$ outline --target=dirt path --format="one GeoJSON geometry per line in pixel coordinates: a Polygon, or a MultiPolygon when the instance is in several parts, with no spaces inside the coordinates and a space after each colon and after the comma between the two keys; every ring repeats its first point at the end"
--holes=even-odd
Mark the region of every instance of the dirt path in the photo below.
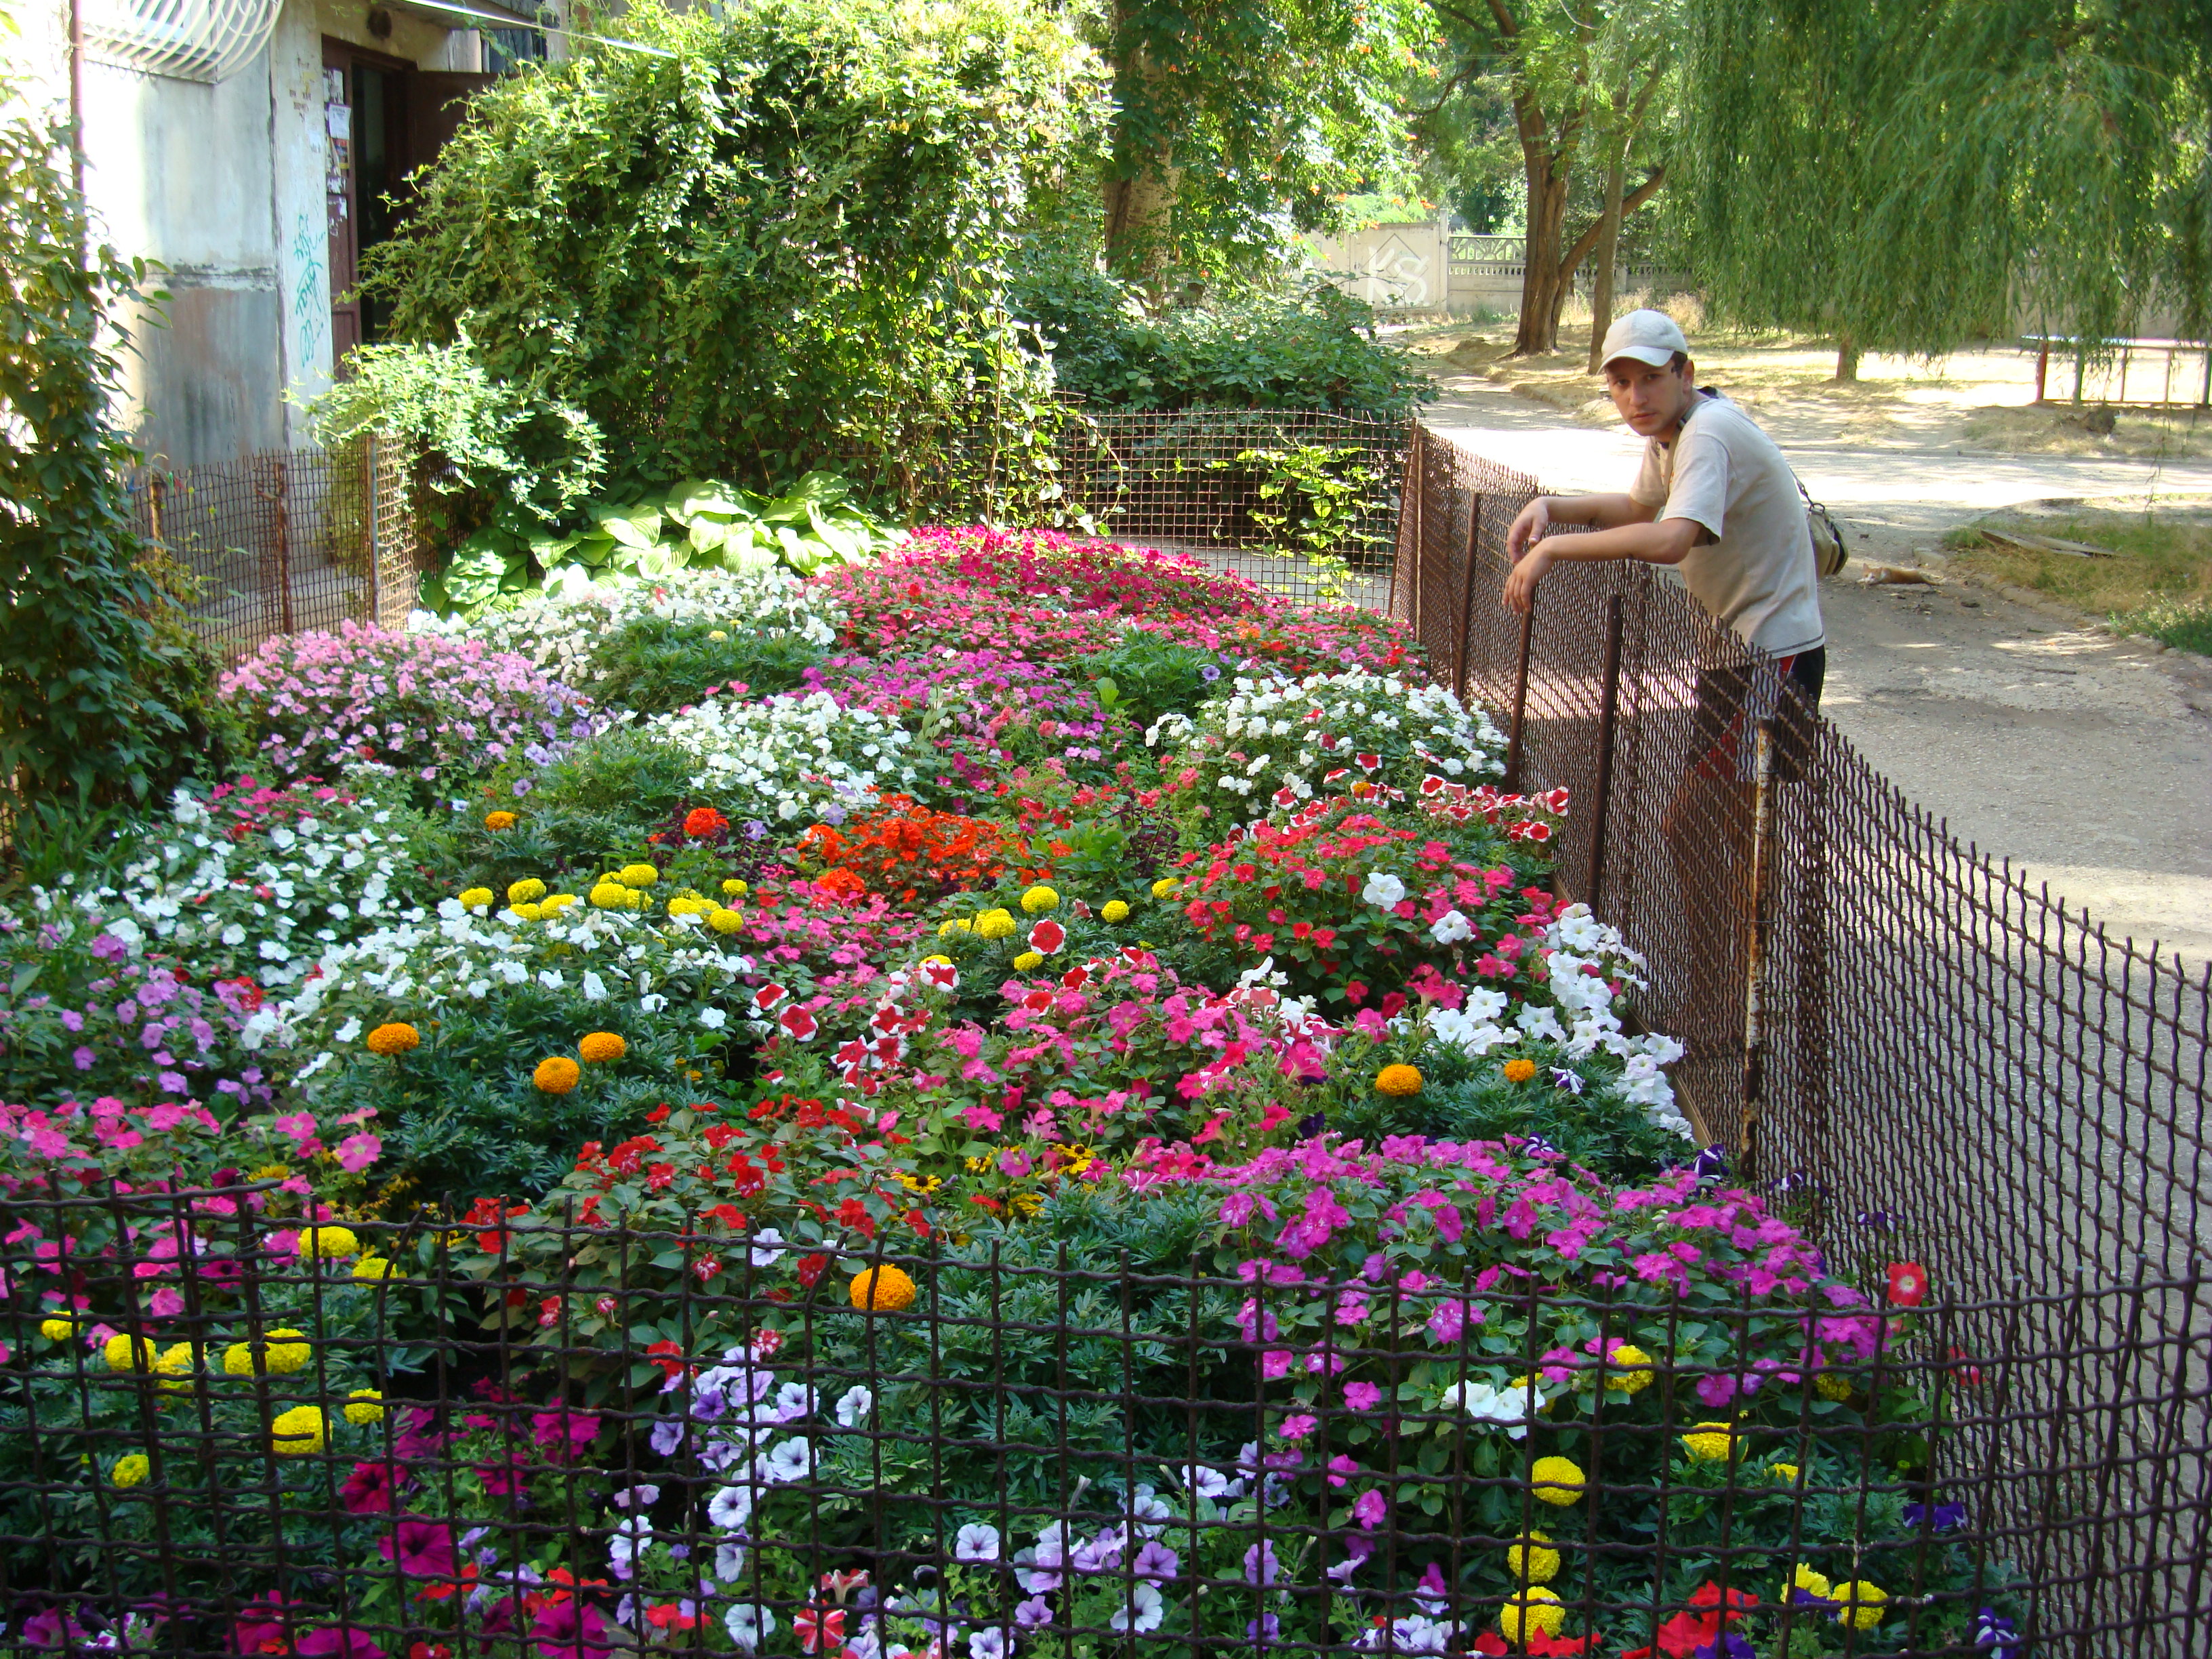
{"type": "MultiPolygon", "coordinates": [[[[1871,762],[1912,799],[1947,819],[1954,834],[2027,870],[2122,935],[2158,939],[2198,963],[2212,960],[2212,661],[2124,641],[1954,580],[1940,587],[1863,586],[1858,560],[1942,568],[1936,540],[1943,529],[1997,507],[2033,500],[2212,495],[2212,464],[2148,460],[2116,453],[2001,455],[1899,438],[1842,445],[1821,410],[1799,419],[1772,405],[1759,411],[1813,492],[1838,511],[1856,555],[1853,569],[1822,586],[1831,643],[1826,709],[1871,762]]],[[[1626,489],[1641,441],[1468,374],[1440,376],[1447,396],[1425,417],[1447,434],[1559,490],[1626,489]]]]}

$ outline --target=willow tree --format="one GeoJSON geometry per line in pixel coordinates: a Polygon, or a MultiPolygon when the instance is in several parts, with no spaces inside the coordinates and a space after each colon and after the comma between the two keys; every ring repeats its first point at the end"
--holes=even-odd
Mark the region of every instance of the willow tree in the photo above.
{"type": "Polygon", "coordinates": [[[1326,225],[1339,194],[1358,185],[1397,147],[1400,122],[1391,99],[1401,71],[1407,7],[1395,0],[1113,0],[1103,16],[1101,47],[1113,81],[1103,183],[1107,264],[1115,275],[1149,282],[1172,270],[1209,270],[1273,249],[1284,219],[1301,229],[1326,225]]]}
{"type": "Polygon", "coordinates": [[[2172,308],[2185,335],[2204,336],[2212,253],[2208,125],[2212,125],[2212,3],[2201,0],[2124,7],[2057,0],[1693,0],[1683,135],[1704,276],[1720,310],[1741,321],[1832,334],[1838,343],[1837,378],[1851,379],[1865,349],[1937,356],[1972,338],[2007,332],[2016,315],[2094,341],[2134,329],[2149,311],[2172,308]]]}

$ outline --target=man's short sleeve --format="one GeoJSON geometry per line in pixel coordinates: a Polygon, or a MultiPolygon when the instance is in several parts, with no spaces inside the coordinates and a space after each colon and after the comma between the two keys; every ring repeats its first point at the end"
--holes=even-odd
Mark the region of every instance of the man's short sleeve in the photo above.
{"type": "Polygon", "coordinates": [[[1656,508],[1666,502],[1669,491],[1664,466],[1662,447],[1655,441],[1647,439],[1639,471],[1629,491],[1631,499],[1642,505],[1656,508]]]}
{"type": "Polygon", "coordinates": [[[1715,538],[1723,535],[1729,483],[1729,456],[1726,443],[1716,434],[1684,433],[1676,442],[1671,486],[1659,515],[1661,519],[1688,519],[1703,526],[1715,538]]]}

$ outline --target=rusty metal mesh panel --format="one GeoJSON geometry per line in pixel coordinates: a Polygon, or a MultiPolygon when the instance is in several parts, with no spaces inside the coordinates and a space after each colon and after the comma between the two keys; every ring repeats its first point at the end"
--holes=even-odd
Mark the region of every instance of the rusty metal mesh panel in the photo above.
{"type": "Polygon", "coordinates": [[[143,466],[130,480],[138,530],[199,580],[199,598],[187,608],[197,627],[224,654],[240,655],[274,635],[370,619],[397,626],[412,605],[418,568],[405,457],[398,446],[372,438],[337,450],[306,449],[257,453],[235,461],[178,469],[143,466]]]}
{"type": "Polygon", "coordinates": [[[1554,1330],[1637,1331],[1668,1354],[1698,1327],[1743,1328],[1729,1364],[1672,1364],[1662,1386],[1512,1441],[1411,1392],[1360,1411],[1334,1386],[1293,1401],[1243,1330],[1354,1294],[1381,1306],[1356,1328],[1322,1319],[1304,1339],[1328,1376],[1384,1382],[1439,1358],[1425,1323],[1473,1282],[1382,1284],[1333,1274],[1295,1285],[1005,1243],[859,1251],[810,1278],[696,1223],[629,1231],[550,1214],[527,1224],[428,1205],[405,1221],[351,1224],[389,1272],[371,1280],[267,1248],[266,1184],[208,1193],[0,1200],[10,1282],[37,1280],[33,1240],[75,1242],[73,1291],[117,1327],[155,1334],[163,1365],[111,1368],[79,1342],[51,1340],[23,1297],[0,1309],[0,1333],[18,1358],[0,1463],[0,1593],[16,1629],[62,1620],[106,1651],[491,1656],[730,1650],[731,1614],[769,1639],[738,1646],[787,1659],[799,1620],[871,1653],[908,1648],[933,1610],[946,1654],[1502,1653],[1495,1631],[1515,1589],[1506,1553],[1534,1524],[1559,1554],[1549,1592],[1613,1654],[1680,1623],[1700,1583],[1759,1598],[1759,1651],[1976,1656],[1975,1613],[1998,1601],[2031,1653],[2183,1656],[2205,1651],[2201,1493],[2164,1475],[2206,1450],[2197,1425],[2175,1410],[2154,1444],[2136,1443],[2137,1370],[2183,1379],[2202,1363],[2201,1344],[2143,1318],[2153,1296],[2197,1305],[2194,1279],[2050,1295],[2015,1289],[1930,1297],[1911,1330],[1875,1345],[1862,1385],[1895,1402],[1885,1421],[1831,1409],[1800,1379],[1768,1379],[1792,1404],[1757,1431],[1738,1479],[1697,1469],[1674,1449],[1711,1415],[1698,1383],[1743,1388],[1754,1311],[1744,1304],[1527,1284],[1481,1292],[1495,1318],[1530,1334],[1504,1349],[1461,1322],[1457,1364],[1537,1366],[1554,1330]],[[1877,1581],[1890,1598],[1879,1634],[1844,1633],[1830,1610],[1778,1607],[1776,1584],[1799,1561],[1832,1582],[1877,1581]],[[1587,1485],[1571,1507],[1540,1501],[1528,1458],[1571,1447],[1587,1485]],[[845,1292],[862,1266],[913,1285],[883,1309],[845,1292]],[[1358,1520],[1352,1492],[1382,1492],[1385,1513],[1358,1520]],[[2086,1342],[2096,1329],[2130,1332],[2124,1349],[2086,1342]],[[1778,1481],[1767,1462],[1795,1454],[1801,1474],[1778,1481]]]}
{"type": "Polygon", "coordinates": [[[1523,785],[1572,787],[1577,801],[1560,849],[1559,887],[1621,927],[1653,969],[1643,1017],[1688,1044],[1674,1082],[1696,1117],[1844,1261],[1878,1282],[1888,1260],[1920,1261],[1939,1283],[1977,1286],[1988,1304],[1958,1312],[1961,1353],[2034,1351],[2046,1358],[2009,1372],[2009,1411],[1954,1442],[1954,1453],[1996,1481],[2041,1578],[2065,1590],[2073,1629],[2119,1632],[2074,1650],[2182,1654],[2211,1638],[2185,1610],[2205,1607],[2207,1376],[2212,1316],[2201,1286],[2212,1180],[2204,1133],[2212,974],[2121,941],[1952,836],[1880,777],[1825,719],[1793,719],[1776,673],[1660,573],[1644,566],[1557,564],[1546,574],[1528,634],[1501,607],[1504,526],[1536,486],[1426,431],[1416,441],[1417,505],[1401,532],[1398,611],[1419,629],[1437,670],[1510,716],[1523,785]],[[1468,503],[1480,500],[1481,524],[1469,559],[1468,503]]]}
{"type": "Polygon", "coordinates": [[[1212,564],[1300,599],[1345,599],[1379,607],[1387,602],[1393,567],[1407,422],[1318,412],[1216,410],[1133,413],[1073,411],[1056,446],[1064,517],[1105,538],[1197,555],[1212,564]],[[1297,511],[1297,495],[1264,494],[1276,481],[1279,465],[1261,457],[1322,452],[1334,472],[1358,475],[1357,509],[1315,532],[1328,555],[1345,561],[1340,573],[1316,567],[1297,550],[1304,544],[1261,519],[1297,511]]]}

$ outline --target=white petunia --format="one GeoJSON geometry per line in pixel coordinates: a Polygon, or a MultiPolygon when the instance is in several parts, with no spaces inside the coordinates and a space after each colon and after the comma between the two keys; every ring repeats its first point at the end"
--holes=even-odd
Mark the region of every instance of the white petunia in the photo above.
{"type": "Polygon", "coordinates": [[[1130,1587],[1127,1601],[1114,1614],[1110,1621],[1112,1629],[1144,1633],[1157,1629],[1164,1619],[1164,1601],[1158,1589],[1150,1582],[1139,1581],[1130,1587]]]}
{"type": "Polygon", "coordinates": [[[769,1227],[758,1230],[751,1237],[750,1260],[754,1268],[766,1268],[774,1265],[784,1253],[785,1240],[778,1229],[769,1227]]]}
{"type": "Polygon", "coordinates": [[[734,1530],[744,1526],[752,1512],[754,1498],[751,1488],[744,1486],[731,1486],[720,1489],[710,1500],[708,1505],[708,1516],[714,1525],[726,1530],[734,1530]]]}
{"type": "Polygon", "coordinates": [[[726,1618],[726,1626],[732,1643],[748,1653],[757,1650],[763,1640],[776,1630],[777,1623],[774,1612],[764,1607],[740,1605],[731,1608],[726,1618]]]}
{"type": "Polygon", "coordinates": [[[864,1385],[854,1385],[836,1401],[834,1410],[836,1421],[846,1429],[857,1429],[865,1425],[872,1410],[874,1401],[872,1392],[864,1385]]]}
{"type": "Polygon", "coordinates": [[[1474,936],[1475,929],[1467,916],[1457,908],[1448,911],[1431,926],[1431,937],[1439,944],[1447,945],[1459,943],[1474,936]]]}
{"type": "Polygon", "coordinates": [[[728,1014],[719,1006],[710,1006],[701,1010],[698,1016],[698,1024],[708,1030],[719,1031],[726,1028],[728,1021],[728,1014]]]}
{"type": "Polygon", "coordinates": [[[965,1562],[996,1562],[1000,1558],[1002,1537],[996,1528],[985,1523],[976,1522],[963,1525],[957,1534],[954,1554],[956,1560],[965,1562]]]}
{"type": "Polygon", "coordinates": [[[1526,1393],[1521,1389],[1500,1389],[1484,1381],[1471,1380],[1445,1387],[1438,1402],[1438,1410],[1461,1409],[1478,1422],[1503,1429],[1509,1437],[1517,1441],[1526,1437],[1528,1419],[1526,1393]]]}
{"type": "Polygon", "coordinates": [[[1362,902],[1381,908],[1393,908],[1405,898],[1406,890],[1403,883],[1396,875],[1385,872],[1376,872],[1369,877],[1362,890],[1362,902]]]}

